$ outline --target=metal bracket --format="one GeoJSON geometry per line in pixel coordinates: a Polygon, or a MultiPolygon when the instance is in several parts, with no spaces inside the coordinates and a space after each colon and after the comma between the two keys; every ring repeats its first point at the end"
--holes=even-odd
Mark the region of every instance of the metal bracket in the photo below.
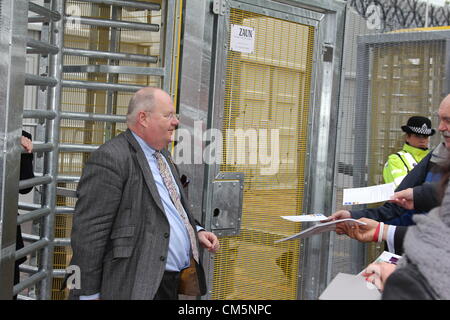
{"type": "Polygon", "coordinates": [[[213,13],[219,15],[225,15],[226,11],[226,0],[214,0],[213,3],[213,13]]]}
{"type": "Polygon", "coordinates": [[[212,202],[211,211],[212,217],[211,230],[219,236],[239,235],[240,230],[242,211],[244,175],[243,173],[230,172],[219,173],[213,182],[212,195],[212,202]]]}
{"type": "Polygon", "coordinates": [[[322,46],[323,61],[326,62],[332,62],[333,60],[334,47],[332,44],[328,43],[324,43],[322,46]]]}

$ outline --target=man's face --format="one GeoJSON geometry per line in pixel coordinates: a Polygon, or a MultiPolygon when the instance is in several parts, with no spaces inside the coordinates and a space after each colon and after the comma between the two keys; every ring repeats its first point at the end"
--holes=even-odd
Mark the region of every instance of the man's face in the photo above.
{"type": "Polygon", "coordinates": [[[446,148],[450,151],[450,95],[448,95],[442,102],[439,108],[438,114],[439,118],[439,125],[438,129],[441,133],[443,137],[446,148]]]}
{"type": "Polygon", "coordinates": [[[145,132],[145,141],[152,147],[159,150],[167,146],[171,142],[173,141],[174,131],[179,123],[171,98],[164,92],[161,91],[155,94],[155,106],[152,111],[142,111],[145,115],[145,121],[146,125],[145,132]]]}

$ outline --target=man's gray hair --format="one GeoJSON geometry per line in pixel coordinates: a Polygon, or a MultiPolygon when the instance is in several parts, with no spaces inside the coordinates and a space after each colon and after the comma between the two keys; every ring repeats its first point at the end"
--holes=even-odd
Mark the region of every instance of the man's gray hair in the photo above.
{"type": "Polygon", "coordinates": [[[135,122],[138,111],[150,111],[154,108],[155,104],[155,99],[154,94],[158,88],[153,88],[149,87],[140,90],[136,92],[130,100],[128,107],[127,116],[127,123],[131,124],[135,122]]]}

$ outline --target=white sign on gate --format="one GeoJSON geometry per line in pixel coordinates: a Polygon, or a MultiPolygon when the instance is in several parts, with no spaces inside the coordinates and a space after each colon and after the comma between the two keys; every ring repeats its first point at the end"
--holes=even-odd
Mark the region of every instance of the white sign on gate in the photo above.
{"type": "Polygon", "coordinates": [[[245,53],[253,53],[254,51],[255,29],[250,27],[238,25],[231,25],[230,40],[230,50],[245,53]]]}

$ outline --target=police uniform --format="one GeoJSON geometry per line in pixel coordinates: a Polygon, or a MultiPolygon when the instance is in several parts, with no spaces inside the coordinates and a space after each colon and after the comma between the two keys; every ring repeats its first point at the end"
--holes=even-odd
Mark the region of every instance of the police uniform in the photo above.
{"type": "MultiPolygon", "coordinates": [[[[418,148],[410,145],[406,142],[403,146],[402,150],[390,155],[389,156],[383,170],[383,176],[385,183],[389,183],[394,182],[396,187],[400,184],[404,177],[424,158],[428,155],[429,149],[418,148]]],[[[425,117],[415,116],[409,119],[406,125],[401,127],[403,131],[409,134],[415,134],[428,136],[432,136],[435,132],[435,130],[431,128],[431,121],[425,117]]]]}

